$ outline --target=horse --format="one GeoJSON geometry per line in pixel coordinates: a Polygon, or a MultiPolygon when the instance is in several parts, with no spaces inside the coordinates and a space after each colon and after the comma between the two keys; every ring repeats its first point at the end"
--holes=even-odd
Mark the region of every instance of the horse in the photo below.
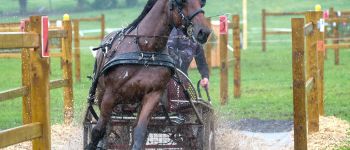
{"type": "Polygon", "coordinates": [[[90,89],[90,95],[89,99],[97,99],[100,110],[100,116],[95,127],[91,130],[91,142],[84,148],[89,150],[96,149],[99,142],[103,137],[106,131],[106,126],[110,119],[113,109],[116,104],[125,103],[133,104],[140,103],[140,108],[134,127],[131,148],[135,150],[143,149],[146,138],[147,127],[152,114],[159,103],[162,95],[174,71],[174,64],[167,51],[166,46],[169,34],[174,27],[182,29],[186,35],[203,44],[206,42],[211,31],[208,27],[208,23],[204,15],[203,8],[206,2],[205,0],[148,0],[140,16],[125,28],[113,35],[106,36],[98,50],[95,62],[94,80],[93,85],[90,89]]]}

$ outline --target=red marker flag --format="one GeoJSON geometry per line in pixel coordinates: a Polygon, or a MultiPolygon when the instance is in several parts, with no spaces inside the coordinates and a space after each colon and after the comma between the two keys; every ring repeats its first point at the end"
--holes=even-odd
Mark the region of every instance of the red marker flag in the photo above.
{"type": "Polygon", "coordinates": [[[42,48],[41,46],[42,52],[42,57],[49,57],[49,53],[48,32],[49,29],[48,24],[49,21],[48,16],[42,16],[41,21],[42,25],[41,23],[41,40],[42,48]]]}
{"type": "Polygon", "coordinates": [[[218,17],[220,18],[220,34],[228,34],[228,21],[227,16],[222,16],[218,17]]]}

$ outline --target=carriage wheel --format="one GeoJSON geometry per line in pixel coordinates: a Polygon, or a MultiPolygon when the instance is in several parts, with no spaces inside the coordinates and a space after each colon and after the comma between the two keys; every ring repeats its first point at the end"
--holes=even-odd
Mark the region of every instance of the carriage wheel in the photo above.
{"type": "Polygon", "coordinates": [[[92,129],[92,123],[91,125],[92,116],[89,110],[87,109],[86,113],[85,114],[85,118],[83,124],[83,146],[85,147],[90,143],[91,139],[90,140],[92,129]]]}
{"type": "Polygon", "coordinates": [[[210,121],[208,125],[207,125],[205,130],[204,145],[204,149],[211,150],[215,150],[215,132],[214,121],[210,121]]]}
{"type": "Polygon", "coordinates": [[[207,112],[203,113],[206,115],[203,115],[204,131],[204,149],[207,150],[215,150],[215,126],[214,115],[212,111],[213,110],[207,110],[207,112]]]}

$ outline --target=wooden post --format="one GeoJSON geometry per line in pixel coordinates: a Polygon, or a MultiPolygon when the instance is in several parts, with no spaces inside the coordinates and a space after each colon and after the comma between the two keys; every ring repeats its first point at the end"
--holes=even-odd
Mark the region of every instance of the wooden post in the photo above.
{"type": "Polygon", "coordinates": [[[81,75],[80,71],[81,73],[80,64],[80,40],[79,21],[80,20],[77,19],[73,20],[74,28],[74,53],[75,69],[75,78],[77,82],[80,82],[81,80],[81,75]]]}
{"type": "Polygon", "coordinates": [[[265,52],[266,50],[266,10],[264,9],[262,9],[262,51],[265,52]]]}
{"type": "MultiPolygon", "coordinates": [[[[30,52],[30,60],[31,66],[30,64],[31,69],[30,73],[31,81],[30,90],[31,106],[31,110],[36,110],[32,112],[32,122],[38,122],[42,123],[42,136],[32,141],[33,145],[33,149],[38,150],[36,149],[46,150],[51,149],[51,139],[50,135],[51,130],[50,123],[50,115],[49,117],[50,110],[50,106],[49,102],[50,98],[49,83],[49,70],[50,66],[49,63],[48,58],[42,58],[41,56],[42,50],[40,45],[38,48],[34,48],[34,50],[30,52]]],[[[30,31],[39,34],[41,33],[41,16],[30,16],[30,31]]]]}
{"type": "Polygon", "coordinates": [[[220,87],[220,91],[221,105],[225,105],[227,103],[228,95],[228,68],[227,55],[227,51],[228,35],[226,34],[220,34],[220,39],[219,43],[220,49],[220,58],[221,70],[220,87]]]}
{"type": "Polygon", "coordinates": [[[233,28],[233,36],[234,54],[234,96],[235,98],[239,98],[241,95],[240,86],[241,88],[241,79],[240,62],[240,28],[239,17],[238,15],[234,15],[232,18],[233,28]]]}
{"type": "MultiPolygon", "coordinates": [[[[315,37],[316,35],[318,45],[317,48],[317,60],[318,64],[317,75],[318,75],[317,79],[317,96],[319,112],[319,115],[324,115],[324,66],[325,48],[325,42],[323,41],[326,41],[324,37],[324,33],[317,29],[316,33],[315,31],[315,37]]],[[[322,11],[318,11],[316,14],[316,16],[318,19],[319,20],[323,17],[323,13],[322,11]]],[[[324,30],[325,33],[328,30],[324,30]]]]}
{"type": "Polygon", "coordinates": [[[305,39],[304,34],[304,18],[293,18],[292,21],[292,58],[293,80],[293,100],[294,122],[294,150],[307,150],[307,111],[305,95],[305,73],[304,60],[305,62],[304,53],[304,43],[305,39]]]}
{"type": "MultiPolygon", "coordinates": [[[[208,66],[209,71],[209,75],[211,74],[212,62],[212,42],[211,44],[212,40],[211,42],[210,39],[209,40],[205,45],[205,53],[206,59],[208,66]]],[[[211,24],[211,19],[209,18],[207,18],[207,20],[209,24],[209,28],[212,29],[211,24]]],[[[215,33],[211,33],[213,34],[215,33]]],[[[210,35],[212,36],[214,35],[210,35]]]]}
{"type": "Polygon", "coordinates": [[[305,17],[307,23],[312,22],[313,28],[313,33],[306,37],[306,44],[307,58],[306,69],[307,67],[306,75],[307,79],[313,78],[315,83],[310,92],[307,96],[308,104],[308,128],[310,133],[316,132],[319,131],[319,112],[318,108],[317,91],[318,86],[317,83],[318,79],[317,72],[317,64],[318,66],[317,59],[317,34],[315,33],[319,32],[317,26],[318,20],[319,22],[318,13],[320,12],[310,11],[308,12],[307,12],[305,17]]]}
{"type": "MultiPolygon", "coordinates": [[[[335,45],[339,44],[339,34],[338,27],[339,29],[339,24],[340,23],[336,22],[336,26],[334,27],[333,28],[333,35],[334,39],[333,40],[333,44],[335,45]]],[[[334,57],[335,65],[339,65],[339,48],[334,48],[334,57]]],[[[336,12],[335,12],[333,7],[330,8],[329,17],[333,19],[338,18],[336,12]]]]}
{"type": "MultiPolygon", "coordinates": [[[[22,85],[23,87],[27,87],[29,90],[31,84],[30,79],[31,81],[30,70],[30,49],[28,48],[23,48],[21,52],[22,68],[22,85]]],[[[27,124],[31,123],[31,105],[30,92],[28,92],[28,94],[22,97],[22,118],[23,124],[27,124]]],[[[28,32],[29,30],[29,20],[23,20],[24,22],[24,28],[23,32],[28,32]]]]}
{"type": "Polygon", "coordinates": [[[64,120],[65,124],[70,124],[72,121],[74,112],[73,101],[73,95],[72,66],[72,28],[71,21],[67,19],[68,20],[63,20],[63,26],[65,31],[66,29],[67,33],[67,37],[63,39],[62,45],[63,63],[64,64],[63,71],[63,79],[67,81],[67,85],[64,88],[64,120]]]}
{"type": "Polygon", "coordinates": [[[103,13],[101,16],[101,39],[102,41],[105,35],[105,16],[103,13]]]}

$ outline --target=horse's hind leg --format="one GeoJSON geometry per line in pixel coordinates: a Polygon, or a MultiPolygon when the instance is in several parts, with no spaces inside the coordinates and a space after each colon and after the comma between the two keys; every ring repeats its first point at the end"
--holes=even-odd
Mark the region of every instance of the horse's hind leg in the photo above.
{"type": "Polygon", "coordinates": [[[85,149],[92,150],[93,150],[97,148],[97,146],[98,142],[102,139],[106,131],[106,126],[109,120],[115,103],[116,95],[115,96],[112,92],[112,90],[107,89],[104,94],[103,97],[101,105],[101,108],[100,117],[96,125],[92,130],[91,137],[91,141],[87,148],[85,149]]]}
{"type": "Polygon", "coordinates": [[[160,97],[163,91],[156,91],[158,92],[153,92],[146,95],[144,97],[142,101],[142,108],[137,120],[137,123],[134,129],[133,138],[132,150],[138,150],[142,149],[145,142],[147,127],[153,111],[158,104],[160,99],[160,97]]]}

